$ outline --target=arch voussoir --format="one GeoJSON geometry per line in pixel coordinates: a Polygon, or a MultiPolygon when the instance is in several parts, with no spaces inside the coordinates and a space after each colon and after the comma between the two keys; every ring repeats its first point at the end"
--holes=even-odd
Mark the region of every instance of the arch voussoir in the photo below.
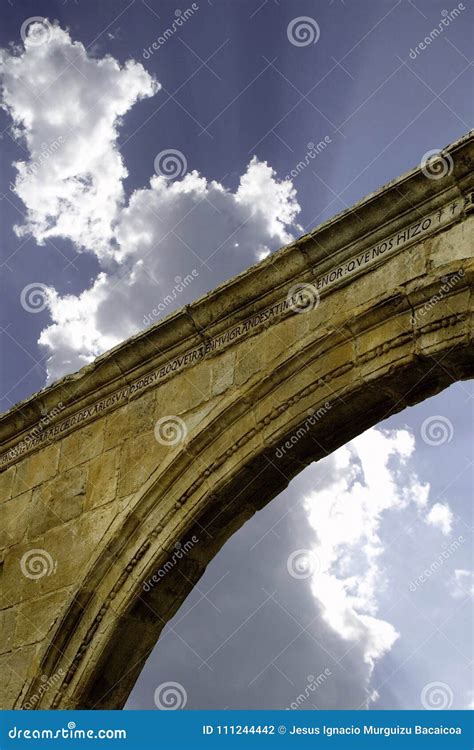
{"type": "Polygon", "coordinates": [[[11,507],[24,492],[30,493],[28,519],[33,519],[12,538],[4,551],[4,581],[0,609],[20,623],[27,607],[45,605],[57,594],[48,627],[36,635],[34,659],[21,640],[13,643],[7,657],[25,662],[4,692],[3,708],[119,708],[124,703],[156,639],[224,542],[254,513],[277,495],[302,468],[326,455],[382,419],[473,374],[472,233],[473,139],[471,135],[448,147],[454,170],[435,183],[416,169],[222,287],[123,344],[72,379],[61,381],[1,418],[0,486],[7,487],[3,507],[11,507]],[[26,580],[16,591],[13,582],[25,550],[40,546],[56,564],[40,581],[26,580]],[[61,396],[65,405],[51,426],[27,440],[42,409],[51,408],[61,396]],[[69,511],[75,480],[87,487],[76,515],[69,511]],[[41,519],[38,498],[46,492],[55,513],[41,519]],[[168,420],[174,431],[161,434],[156,425],[168,420]],[[295,286],[306,289],[307,297],[295,296],[295,286]]]}

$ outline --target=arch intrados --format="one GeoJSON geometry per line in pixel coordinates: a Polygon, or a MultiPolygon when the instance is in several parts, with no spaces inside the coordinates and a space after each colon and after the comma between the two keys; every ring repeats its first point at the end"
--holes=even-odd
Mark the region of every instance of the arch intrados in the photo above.
{"type": "MultiPolygon", "coordinates": [[[[265,396],[290,380],[305,387],[301,367],[302,355],[313,361],[339,344],[335,331],[311,338],[297,353],[291,351],[264,380],[250,383],[243,398],[223,400],[206,432],[199,434],[163,467],[159,467],[134,500],[133,510],[125,519],[117,518],[105,549],[91,565],[82,586],[58,625],[42,659],[38,674],[62,674],[58,692],[48,691],[37,708],[122,708],[165,622],[171,618],[224,542],[257,510],[272,500],[302,469],[395,412],[435,395],[456,381],[472,377],[474,369],[469,324],[453,346],[452,331],[470,317],[468,308],[451,315],[451,299],[469,285],[473,277],[472,264],[466,268],[462,286],[458,285],[439,304],[439,331],[444,332],[434,355],[423,342],[430,332],[413,327],[404,334],[413,347],[408,360],[394,358],[393,366],[369,381],[349,375],[348,369],[335,379],[330,434],[323,422],[317,422],[275,468],[274,449],[291,435],[307,414],[308,404],[317,389],[301,400],[301,408],[281,412],[287,419],[272,432],[254,430],[260,449],[238,435],[238,425],[264,401],[265,396]],[[165,502],[172,509],[186,483],[186,470],[197,459],[206,467],[206,454],[214,441],[234,432],[234,443],[242,442],[221,464],[229,469],[217,479],[211,474],[183,500],[194,507],[174,526],[166,527],[167,535],[155,546],[165,502]],[[170,571],[151,594],[144,597],[142,586],[167,559],[176,540],[202,535],[203,527],[210,534],[205,545],[198,544],[176,570],[170,571]],[[320,439],[324,431],[324,449],[320,439]]],[[[374,301],[359,311],[344,332],[351,338],[366,330],[383,326],[409,307],[406,295],[401,292],[376,301],[378,324],[374,318],[374,301]]],[[[422,296],[429,299],[435,287],[435,278],[425,285],[422,296]]],[[[38,687],[35,680],[21,699],[21,708],[38,687]]],[[[448,274],[460,266],[457,262],[437,271],[448,274]]],[[[320,407],[317,398],[312,407],[320,407]]]]}

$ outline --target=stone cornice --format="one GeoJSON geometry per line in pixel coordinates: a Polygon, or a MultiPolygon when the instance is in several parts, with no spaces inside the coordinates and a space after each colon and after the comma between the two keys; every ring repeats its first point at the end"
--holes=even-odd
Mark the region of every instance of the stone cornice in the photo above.
{"type": "MultiPolygon", "coordinates": [[[[65,377],[20,403],[0,417],[0,436],[3,456],[0,469],[19,459],[25,453],[99,416],[106,410],[122,405],[146,387],[150,387],[203,357],[191,353],[201,352],[212,357],[214,342],[222,339],[223,345],[232,344],[231,332],[239,328],[242,335],[257,325],[267,324],[289,313],[283,305],[290,282],[310,281],[317,286],[324,275],[339,267],[341,272],[321,294],[353,279],[359,269],[350,267],[351,261],[361,258],[361,264],[377,265],[386,258],[363,257],[373,248],[443,208],[455,206],[451,213],[423,232],[425,236],[441,230],[464,217],[472,208],[474,137],[472,131],[442,152],[452,162],[452,167],[442,179],[428,179],[419,167],[390,183],[353,206],[191,304],[179,310],[107,352],[77,373],[65,377]],[[27,450],[14,457],[9,451],[36,430],[46,417],[48,429],[56,430],[46,442],[32,443],[27,450]],[[181,364],[161,375],[162,371],[181,358],[181,364]],[[59,428],[69,420],[69,425],[63,430],[59,428]],[[86,414],[81,420],[76,416],[81,413],[86,414]],[[255,324],[256,316],[262,318],[255,324]]],[[[396,250],[424,238],[415,235],[396,250]]]]}

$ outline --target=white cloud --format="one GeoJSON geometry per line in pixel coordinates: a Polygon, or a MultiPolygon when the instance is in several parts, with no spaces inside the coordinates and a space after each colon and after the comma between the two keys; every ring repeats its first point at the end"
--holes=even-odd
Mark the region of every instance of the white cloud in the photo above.
{"type": "MultiPolygon", "coordinates": [[[[18,234],[32,233],[40,245],[48,238],[61,237],[71,239],[77,247],[92,250],[100,257],[113,254],[113,226],[124,200],[123,181],[128,174],[117,146],[118,127],[121,118],[137,100],[154,95],[159,86],[140,64],[130,60],[123,67],[110,56],[99,59],[90,56],[82,43],[72,41],[69,33],[53,25],[47,42],[37,45],[29,43],[27,36],[24,51],[0,52],[0,70],[3,84],[2,105],[13,118],[15,136],[25,143],[30,156],[29,160],[17,162],[16,192],[27,208],[26,222],[17,229],[18,234]]],[[[33,24],[29,31],[31,36],[36,28],[33,24]]]]}
{"type": "MultiPolygon", "coordinates": [[[[120,119],[138,99],[151,96],[160,88],[139,63],[131,61],[122,67],[112,57],[92,58],[81,43],[72,41],[68,33],[55,25],[50,42],[37,46],[27,44],[24,52],[2,52],[3,104],[14,120],[16,136],[25,140],[31,159],[16,164],[19,173],[15,190],[27,207],[26,223],[16,231],[21,234],[31,232],[39,244],[55,236],[65,238],[96,255],[103,269],[89,288],[77,295],[61,295],[51,288],[47,300],[53,323],[42,331],[39,341],[49,351],[48,371],[50,381],[78,368],[157,318],[150,312],[161,308],[180,278],[194,272],[192,282],[165,311],[184,305],[290,240],[299,208],[291,181],[279,181],[271,167],[253,157],[234,192],[194,171],[171,183],[165,177],[153,175],[147,188],[136,190],[127,201],[122,185],[127,172],[116,144],[120,119]],[[40,92],[36,100],[31,90],[40,92]],[[53,150],[47,145],[60,143],[53,150]]],[[[150,154],[151,165],[156,154],[150,154]]]]}
{"type": "Polygon", "coordinates": [[[448,535],[451,531],[453,517],[452,512],[447,504],[438,502],[431,507],[426,517],[426,522],[437,529],[439,529],[444,535],[448,535]]]}
{"type": "Polygon", "coordinates": [[[451,591],[452,597],[456,599],[462,599],[470,596],[474,596],[474,574],[472,571],[464,569],[455,569],[453,583],[451,591]]]}
{"type": "Polygon", "coordinates": [[[324,460],[332,463],[331,480],[322,490],[311,493],[306,499],[305,506],[310,524],[317,535],[314,552],[319,565],[312,579],[312,592],[321,607],[324,620],[335,632],[361,650],[363,658],[368,667],[368,681],[376,661],[391,649],[399,635],[392,624],[377,617],[379,595],[387,583],[382,563],[384,548],[381,536],[382,525],[389,512],[402,510],[411,505],[421,513],[428,499],[429,485],[421,483],[407,464],[414,451],[414,437],[406,430],[388,431],[372,428],[324,460]]]}

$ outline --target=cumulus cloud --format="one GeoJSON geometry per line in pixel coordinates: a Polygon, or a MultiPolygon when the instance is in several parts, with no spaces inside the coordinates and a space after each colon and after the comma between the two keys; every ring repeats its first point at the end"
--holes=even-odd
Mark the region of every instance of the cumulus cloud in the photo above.
{"type": "Polygon", "coordinates": [[[77,369],[107,349],[176,308],[191,301],[291,239],[299,207],[291,181],[279,181],[271,167],[253,157],[234,192],[194,171],[173,182],[161,175],[152,175],[149,185],[126,197],[122,183],[128,173],[116,143],[121,119],[137,100],[155,95],[161,86],[134,60],[122,66],[110,56],[99,59],[92,57],[80,42],[73,41],[67,31],[53,25],[48,42],[37,44],[26,38],[24,50],[3,51],[0,59],[3,84],[2,104],[14,121],[14,135],[25,142],[31,159],[17,162],[16,192],[27,208],[25,224],[16,228],[18,234],[31,233],[40,245],[54,236],[70,240],[79,249],[95,254],[102,268],[91,286],[78,295],[61,295],[49,288],[47,300],[52,322],[41,334],[39,341],[49,351],[48,372],[50,381],[77,369]]]}
{"type": "Polygon", "coordinates": [[[118,127],[122,116],[140,99],[151,96],[158,91],[159,85],[145,70],[141,64],[131,61],[122,66],[109,55],[99,60],[90,56],[82,43],[72,40],[68,32],[55,25],[50,27],[48,37],[42,44],[35,43],[35,27],[41,28],[41,24],[32,24],[23,50],[1,51],[0,56],[0,69],[2,81],[2,105],[13,117],[13,134],[26,145],[31,158],[16,162],[17,173],[15,191],[25,204],[27,211],[25,224],[16,228],[19,235],[31,233],[41,245],[50,237],[69,238],[77,247],[91,250],[101,257],[113,253],[113,226],[124,200],[123,181],[128,174],[117,146],[118,127]]]}
{"type": "Polygon", "coordinates": [[[330,481],[323,489],[308,494],[305,505],[309,521],[316,534],[314,549],[316,569],[312,579],[312,592],[321,607],[323,619],[341,637],[362,651],[363,659],[368,667],[368,681],[377,659],[389,652],[399,635],[392,624],[378,617],[378,600],[387,583],[382,561],[385,549],[381,539],[382,526],[392,512],[406,509],[410,504],[422,515],[429,495],[429,485],[422,483],[407,465],[415,446],[414,437],[406,430],[388,431],[372,428],[324,460],[333,464],[330,481]]]}
{"type": "Polygon", "coordinates": [[[452,511],[446,503],[437,502],[430,509],[426,517],[426,522],[430,525],[441,531],[444,535],[448,535],[451,531],[453,518],[452,511]]]}
{"type": "Polygon", "coordinates": [[[452,584],[451,593],[452,597],[456,599],[461,599],[474,596],[474,575],[471,570],[463,569],[456,569],[454,572],[454,579],[452,584]]]}

